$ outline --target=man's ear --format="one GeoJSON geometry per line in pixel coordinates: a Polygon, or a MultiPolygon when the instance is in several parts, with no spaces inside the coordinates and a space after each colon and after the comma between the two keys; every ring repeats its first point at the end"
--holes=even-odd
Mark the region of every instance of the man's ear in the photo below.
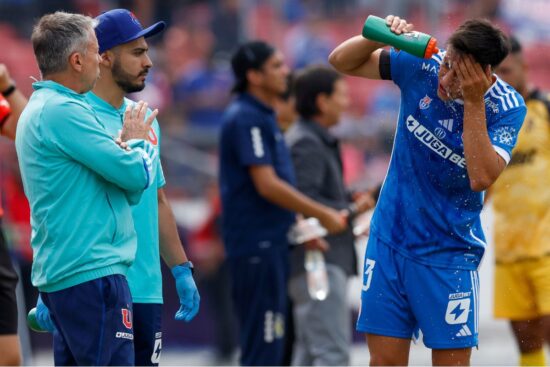
{"type": "Polygon", "coordinates": [[[322,115],[326,111],[328,102],[328,96],[324,93],[319,93],[316,98],[316,105],[318,110],[322,115]]]}
{"type": "Polygon", "coordinates": [[[249,69],[246,74],[247,79],[249,84],[255,86],[261,85],[263,77],[263,75],[260,70],[253,69],[249,69]]]}
{"type": "Polygon", "coordinates": [[[106,51],[101,54],[100,55],[101,58],[100,65],[110,68],[113,64],[114,60],[114,56],[113,52],[109,51],[106,51]]]}
{"type": "Polygon", "coordinates": [[[79,52],[73,52],[69,57],[69,66],[74,70],[80,72],[82,71],[83,59],[83,55],[79,52]]]}

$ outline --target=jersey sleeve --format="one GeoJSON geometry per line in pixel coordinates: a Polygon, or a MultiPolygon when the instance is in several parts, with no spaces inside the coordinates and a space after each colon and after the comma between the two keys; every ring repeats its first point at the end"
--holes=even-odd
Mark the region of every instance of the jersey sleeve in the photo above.
{"type": "Polygon", "coordinates": [[[504,113],[494,116],[494,122],[488,126],[488,131],[489,137],[495,150],[505,161],[507,165],[511,158],[511,153],[517,141],[518,134],[522,125],[527,112],[525,105],[520,106],[509,110],[504,113]]]}
{"type": "Polygon", "coordinates": [[[43,110],[43,118],[47,122],[43,128],[47,142],[71,158],[87,167],[101,176],[106,180],[129,192],[142,191],[152,184],[156,169],[155,159],[156,153],[152,145],[148,141],[136,139],[128,141],[131,150],[124,150],[119,147],[105,129],[98,123],[92,110],[76,102],[68,101],[43,110]]]}
{"type": "Polygon", "coordinates": [[[273,160],[270,141],[274,138],[272,132],[269,131],[261,121],[262,117],[252,113],[243,113],[238,117],[234,127],[234,144],[240,164],[244,166],[259,165],[273,165],[273,160]]]}
{"type": "Polygon", "coordinates": [[[409,53],[391,48],[390,51],[390,62],[391,78],[401,89],[414,79],[416,73],[421,67],[423,59],[417,57],[410,54],[409,53]]]}

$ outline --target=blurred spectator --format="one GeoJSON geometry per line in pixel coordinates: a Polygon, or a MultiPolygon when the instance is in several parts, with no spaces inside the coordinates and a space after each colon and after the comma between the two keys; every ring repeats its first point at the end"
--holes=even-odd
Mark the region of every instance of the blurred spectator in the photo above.
{"type": "MultiPolygon", "coordinates": [[[[349,214],[348,220],[374,206],[374,201],[369,194],[356,194],[353,198],[344,185],[342,159],[338,140],[329,133],[328,129],[339,123],[341,115],[349,105],[349,95],[345,80],[334,69],[315,65],[297,73],[295,84],[296,109],[300,115],[300,120],[289,129],[286,135],[296,173],[297,188],[307,196],[336,210],[346,210],[349,214]]],[[[304,266],[305,253],[309,247],[299,246],[293,247],[290,258],[291,276],[289,283],[289,292],[293,305],[293,314],[295,322],[296,343],[292,365],[325,365],[344,366],[350,364],[351,324],[351,315],[347,302],[347,280],[349,276],[356,275],[357,256],[355,251],[353,230],[349,228],[344,232],[326,237],[329,247],[325,253],[329,288],[328,297],[323,300],[316,300],[309,297],[307,277],[304,266]]]]}

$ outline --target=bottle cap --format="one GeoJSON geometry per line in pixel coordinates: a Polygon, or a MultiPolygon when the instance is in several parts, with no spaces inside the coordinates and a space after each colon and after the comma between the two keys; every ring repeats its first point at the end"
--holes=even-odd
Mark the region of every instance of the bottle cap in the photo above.
{"type": "Polygon", "coordinates": [[[433,55],[438,53],[439,51],[438,47],[437,46],[437,39],[433,37],[429,40],[429,41],[426,47],[424,55],[424,58],[427,59],[431,58],[433,55]]]}

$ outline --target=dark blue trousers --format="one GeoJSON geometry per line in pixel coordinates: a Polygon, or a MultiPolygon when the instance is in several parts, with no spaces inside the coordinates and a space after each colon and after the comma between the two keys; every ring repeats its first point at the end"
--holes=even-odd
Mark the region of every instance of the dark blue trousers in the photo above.
{"type": "Polygon", "coordinates": [[[229,258],[228,262],[231,272],[234,303],[240,326],[241,365],[246,366],[257,365],[270,366],[283,364],[285,345],[284,339],[288,300],[287,293],[288,263],[288,249],[284,247],[267,250],[259,255],[247,257],[229,258]]]}
{"type": "Polygon", "coordinates": [[[47,293],[41,293],[43,301],[49,309],[54,323],[57,329],[54,333],[54,363],[61,366],[74,365],[94,365],[98,366],[117,365],[122,366],[134,365],[134,354],[132,316],[132,301],[126,278],[121,275],[112,275],[90,281],[59,291],[47,293]]]}
{"type": "Polygon", "coordinates": [[[162,304],[133,303],[134,324],[134,336],[135,362],[136,366],[158,366],[160,359],[162,347],[162,333],[161,329],[162,317],[162,304]]]}

